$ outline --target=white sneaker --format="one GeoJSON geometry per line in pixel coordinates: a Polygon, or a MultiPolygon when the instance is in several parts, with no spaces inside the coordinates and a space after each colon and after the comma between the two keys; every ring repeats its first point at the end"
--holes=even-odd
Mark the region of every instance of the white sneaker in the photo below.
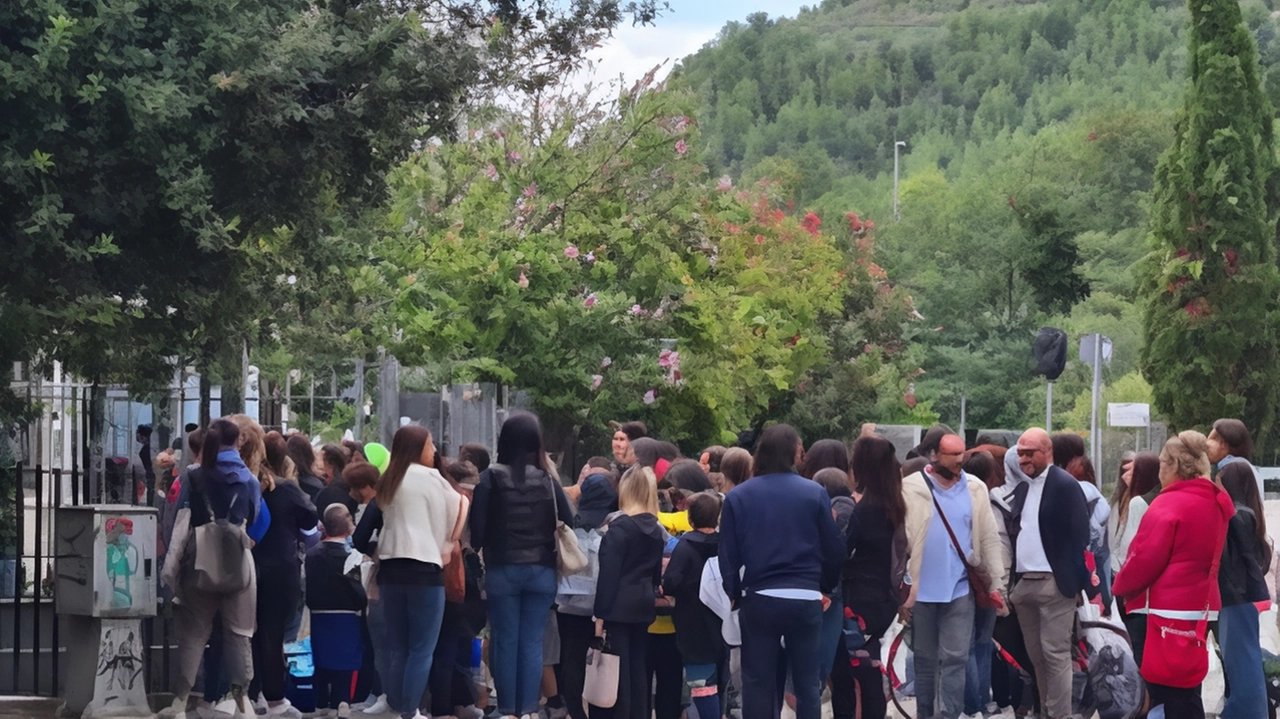
{"type": "Polygon", "coordinates": [[[175,698],[172,704],[159,712],[157,716],[163,719],[187,719],[187,699],[175,698]]]}
{"type": "Polygon", "coordinates": [[[379,696],[373,704],[363,709],[363,713],[368,714],[384,714],[390,712],[391,708],[388,702],[385,694],[379,696]]]}
{"type": "Polygon", "coordinates": [[[228,694],[221,699],[211,705],[212,716],[216,718],[242,716],[244,713],[232,695],[228,694]]]}
{"type": "Polygon", "coordinates": [[[350,719],[351,713],[351,708],[347,702],[341,702],[336,712],[336,717],[339,719],[350,719]]]}
{"type": "Polygon", "coordinates": [[[268,706],[265,716],[272,717],[279,717],[285,719],[302,719],[302,712],[295,708],[287,698],[279,704],[274,706],[268,706]]]}
{"type": "Polygon", "coordinates": [[[254,711],[258,714],[265,714],[269,707],[266,699],[262,692],[260,692],[253,705],[254,711]]]}

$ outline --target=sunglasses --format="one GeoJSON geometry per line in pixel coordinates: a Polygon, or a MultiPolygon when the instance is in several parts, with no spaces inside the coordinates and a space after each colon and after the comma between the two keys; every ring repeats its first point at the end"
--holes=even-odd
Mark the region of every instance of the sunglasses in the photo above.
{"type": "Polygon", "coordinates": [[[1020,448],[1016,450],[1017,456],[1022,457],[1032,457],[1044,450],[1032,449],[1024,449],[1020,448]]]}

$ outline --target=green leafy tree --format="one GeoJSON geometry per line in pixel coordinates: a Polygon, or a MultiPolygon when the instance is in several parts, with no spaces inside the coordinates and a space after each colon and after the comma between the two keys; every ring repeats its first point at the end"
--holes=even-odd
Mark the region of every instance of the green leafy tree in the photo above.
{"type": "Polygon", "coordinates": [[[1280,366],[1276,330],[1280,278],[1276,269],[1275,223],[1267,202],[1276,167],[1272,107],[1261,88],[1256,48],[1234,0],[1198,0],[1190,3],[1188,86],[1176,124],[1174,142],[1158,166],[1150,240],[1152,247],[1143,284],[1145,306],[1142,371],[1151,384],[1156,405],[1176,428],[1205,427],[1220,416],[1241,417],[1259,438],[1269,438],[1279,389],[1274,378],[1280,366]]]}
{"type": "Polygon", "coordinates": [[[644,89],[628,94],[595,125],[580,121],[587,114],[572,106],[553,111],[544,135],[514,117],[494,130],[476,131],[463,142],[427,146],[393,172],[392,231],[379,248],[388,285],[394,289],[395,352],[406,363],[428,362],[449,367],[451,381],[498,381],[529,391],[556,447],[580,438],[602,439],[608,419],[643,418],[661,436],[690,446],[731,440],[735,431],[761,423],[778,401],[828,358],[826,337],[812,329],[839,312],[844,292],[842,255],[815,216],[800,220],[778,209],[772,184],[741,191],[697,163],[698,124],[687,115],[688,95],[644,89]]]}
{"type": "MultiPolygon", "coordinates": [[[[0,326],[7,331],[2,360],[60,360],[80,376],[139,383],[171,377],[173,357],[192,359],[207,373],[222,361],[235,364],[241,342],[274,342],[271,323],[258,321],[280,305],[294,310],[293,320],[311,321],[318,306],[347,304],[353,284],[330,296],[342,262],[368,258],[352,248],[367,238],[352,230],[366,210],[385,201],[385,176],[425,133],[450,137],[465,103],[509,90],[537,92],[568,71],[631,10],[639,22],[654,19],[656,3],[589,0],[566,7],[540,0],[428,0],[392,2],[269,0],[249,3],[221,2],[27,0],[0,4],[0,102],[7,112],[0,128],[0,242],[9,264],[0,285],[0,326]],[[285,291],[277,276],[296,277],[285,291]]],[[[334,324],[321,322],[312,331],[331,332],[334,324]]]]}

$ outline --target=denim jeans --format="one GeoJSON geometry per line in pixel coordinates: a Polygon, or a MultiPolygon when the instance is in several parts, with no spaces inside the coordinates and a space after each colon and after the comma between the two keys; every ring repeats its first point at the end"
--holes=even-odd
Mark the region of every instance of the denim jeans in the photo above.
{"type": "Polygon", "coordinates": [[[382,689],[390,706],[398,706],[398,698],[401,680],[392,680],[390,656],[389,652],[390,648],[384,602],[380,599],[368,601],[367,620],[375,667],[381,679],[382,689]]]}
{"type": "Polygon", "coordinates": [[[1221,719],[1246,719],[1250,717],[1263,717],[1267,715],[1267,700],[1259,638],[1259,616],[1257,608],[1252,604],[1247,603],[1221,608],[1218,623],[1224,673],[1230,685],[1230,693],[1226,700],[1220,715],[1221,719]]]}
{"type": "Polygon", "coordinates": [[[822,713],[819,671],[823,659],[819,656],[822,621],[821,601],[777,598],[751,593],[740,602],[740,621],[742,630],[741,665],[743,688],[743,719],[778,719],[782,700],[778,693],[778,669],[785,652],[786,664],[791,668],[796,700],[796,719],[819,719],[822,713]]]}
{"type": "Polygon", "coordinates": [[[975,605],[971,594],[967,594],[948,603],[919,602],[915,605],[911,622],[916,686],[917,716],[930,719],[939,715],[945,719],[957,719],[962,714],[965,685],[965,669],[969,656],[973,633],[975,605]],[[941,712],[935,712],[936,700],[940,696],[941,712]]]}
{"type": "Polygon", "coordinates": [[[553,568],[539,565],[494,565],[487,568],[486,587],[491,632],[490,667],[498,696],[498,707],[501,714],[520,716],[538,712],[542,671],[542,644],[550,610],[557,590],[556,572],[553,568]]]}
{"type": "Polygon", "coordinates": [[[383,584],[380,588],[385,615],[389,654],[389,673],[383,678],[384,686],[392,686],[398,703],[391,706],[404,717],[411,718],[417,711],[426,691],[435,647],[440,633],[445,601],[444,587],[413,584],[383,584]]]}
{"type": "Polygon", "coordinates": [[[971,650],[966,668],[966,678],[964,708],[965,714],[979,714],[992,701],[991,696],[992,656],[994,652],[993,634],[996,616],[995,609],[975,609],[975,614],[971,650]]]}
{"type": "Polygon", "coordinates": [[[843,629],[844,609],[842,597],[836,596],[832,600],[828,609],[823,613],[821,630],[820,647],[820,654],[821,662],[819,676],[819,681],[824,684],[832,670],[837,642],[843,629]]]}

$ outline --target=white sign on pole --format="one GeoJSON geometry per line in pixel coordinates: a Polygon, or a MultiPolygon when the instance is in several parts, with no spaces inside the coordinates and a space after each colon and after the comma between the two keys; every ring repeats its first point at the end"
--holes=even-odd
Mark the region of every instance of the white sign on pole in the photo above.
{"type": "Polygon", "coordinates": [[[1107,420],[1109,425],[1113,427],[1147,427],[1150,423],[1150,405],[1145,403],[1107,403],[1107,420]]]}

